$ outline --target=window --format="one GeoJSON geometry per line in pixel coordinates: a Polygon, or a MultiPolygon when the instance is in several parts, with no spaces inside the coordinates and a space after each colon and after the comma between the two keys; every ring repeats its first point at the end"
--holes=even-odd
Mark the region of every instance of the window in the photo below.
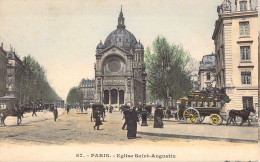
{"type": "Polygon", "coordinates": [[[242,97],[243,105],[243,109],[245,109],[249,107],[253,107],[253,97],[242,97]]]}
{"type": "Polygon", "coordinates": [[[247,2],[245,1],[240,1],[240,11],[247,11],[247,2]]]}
{"type": "Polygon", "coordinates": [[[240,36],[248,36],[250,34],[249,27],[249,22],[241,22],[239,23],[240,29],[240,36]]]}
{"type": "Polygon", "coordinates": [[[245,72],[241,72],[241,83],[244,84],[251,84],[251,72],[247,71],[243,71],[245,72]]]}
{"type": "Polygon", "coordinates": [[[251,53],[250,48],[250,46],[242,46],[240,47],[241,61],[247,61],[251,59],[250,56],[250,51],[251,53]]]}
{"type": "Polygon", "coordinates": [[[205,74],[207,75],[207,80],[210,80],[211,79],[210,74],[210,73],[205,74]]]}

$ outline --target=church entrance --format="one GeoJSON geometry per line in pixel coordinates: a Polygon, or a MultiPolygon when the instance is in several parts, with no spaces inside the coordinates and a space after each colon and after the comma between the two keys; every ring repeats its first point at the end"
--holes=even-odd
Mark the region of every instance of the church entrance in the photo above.
{"type": "Polygon", "coordinates": [[[109,92],[110,91],[106,90],[104,92],[104,104],[109,104],[109,92]]]}
{"type": "Polygon", "coordinates": [[[119,104],[124,104],[124,92],[125,91],[121,90],[119,92],[119,104]]]}
{"type": "Polygon", "coordinates": [[[111,104],[117,104],[118,102],[117,101],[118,97],[118,93],[116,89],[112,89],[111,92],[111,104]]]}
{"type": "Polygon", "coordinates": [[[123,97],[125,97],[124,94],[124,90],[121,90],[114,89],[110,90],[104,90],[104,95],[103,102],[104,104],[115,105],[123,105],[124,103],[125,98],[123,97]]]}

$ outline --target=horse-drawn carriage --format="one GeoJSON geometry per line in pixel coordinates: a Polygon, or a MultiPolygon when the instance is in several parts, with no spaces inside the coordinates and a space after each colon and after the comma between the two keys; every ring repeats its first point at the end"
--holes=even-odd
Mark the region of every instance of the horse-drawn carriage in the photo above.
{"type": "Polygon", "coordinates": [[[104,122],[105,114],[105,109],[103,104],[93,104],[92,106],[91,119],[91,123],[94,117],[95,119],[95,116],[99,114],[103,119],[104,122]]]}
{"type": "Polygon", "coordinates": [[[187,98],[182,98],[178,101],[182,103],[179,106],[179,111],[178,116],[179,114],[179,119],[184,119],[186,122],[191,123],[202,123],[207,115],[208,116],[210,117],[210,123],[213,125],[218,125],[222,123],[223,121],[222,117],[220,115],[221,105],[230,101],[230,100],[223,90],[219,91],[219,89],[213,88],[215,89],[210,89],[206,91],[198,92],[194,92],[186,97],[187,98]]]}
{"type": "Polygon", "coordinates": [[[7,116],[13,116],[17,117],[17,125],[19,125],[20,124],[22,120],[21,117],[23,116],[24,108],[25,107],[20,107],[18,104],[18,100],[14,97],[9,96],[5,96],[0,98],[0,111],[1,125],[5,126],[4,120],[5,120],[7,116]]]}

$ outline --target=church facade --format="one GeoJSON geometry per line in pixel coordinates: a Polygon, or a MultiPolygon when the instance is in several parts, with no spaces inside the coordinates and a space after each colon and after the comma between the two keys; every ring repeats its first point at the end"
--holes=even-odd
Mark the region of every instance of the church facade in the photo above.
{"type": "Polygon", "coordinates": [[[119,15],[117,28],[109,34],[103,44],[101,40],[96,49],[95,77],[95,103],[101,103],[105,105],[111,105],[115,107],[126,104],[130,106],[136,106],[145,103],[146,87],[145,75],[146,77],[144,62],[144,49],[142,44],[138,41],[136,39],[134,35],[126,29],[124,16],[123,15],[122,8],[119,15]]]}

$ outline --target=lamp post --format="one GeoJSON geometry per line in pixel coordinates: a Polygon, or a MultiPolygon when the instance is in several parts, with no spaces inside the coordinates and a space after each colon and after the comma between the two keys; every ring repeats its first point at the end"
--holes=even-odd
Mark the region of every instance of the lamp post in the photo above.
{"type": "Polygon", "coordinates": [[[143,105],[146,105],[146,78],[147,74],[144,69],[144,72],[140,75],[142,75],[143,87],[143,105]]]}
{"type": "Polygon", "coordinates": [[[147,110],[145,109],[145,105],[142,109],[141,115],[142,119],[142,122],[141,126],[148,126],[147,121],[147,110]]]}
{"type": "Polygon", "coordinates": [[[142,75],[143,87],[143,106],[141,114],[142,116],[142,122],[141,126],[148,126],[147,121],[147,110],[145,109],[146,105],[146,79],[147,73],[145,71],[145,67],[143,67],[143,73],[140,75],[142,75]]]}

